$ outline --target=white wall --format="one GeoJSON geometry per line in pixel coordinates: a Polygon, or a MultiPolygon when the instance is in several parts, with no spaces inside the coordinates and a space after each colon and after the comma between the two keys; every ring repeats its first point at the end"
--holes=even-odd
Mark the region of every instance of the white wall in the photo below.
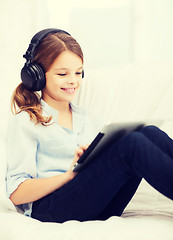
{"type": "Polygon", "coordinates": [[[173,23],[173,0],[134,0],[135,24],[134,46],[135,44],[134,53],[134,60],[146,60],[151,59],[149,60],[172,61],[173,59],[173,33],[172,29],[173,23]]]}
{"type": "Polygon", "coordinates": [[[144,60],[163,61],[173,61],[173,49],[172,45],[173,41],[173,35],[172,31],[173,21],[173,0],[112,0],[102,1],[98,0],[78,1],[66,1],[59,3],[59,1],[53,0],[47,0],[50,12],[50,24],[54,26],[57,25],[70,31],[80,42],[84,51],[86,59],[86,63],[89,68],[93,68],[127,63],[144,60]]]}

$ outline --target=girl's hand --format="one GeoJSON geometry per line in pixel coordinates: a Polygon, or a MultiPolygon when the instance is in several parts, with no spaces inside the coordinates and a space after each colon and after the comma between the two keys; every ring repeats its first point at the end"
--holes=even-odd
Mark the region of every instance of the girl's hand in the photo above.
{"type": "Polygon", "coordinates": [[[89,145],[81,145],[81,146],[77,148],[75,152],[74,157],[73,164],[74,162],[73,167],[74,165],[82,155],[86,149],[87,149],[89,145]]]}
{"type": "Polygon", "coordinates": [[[87,149],[89,145],[81,145],[81,146],[77,148],[75,152],[74,157],[72,164],[70,168],[67,172],[68,173],[71,178],[72,176],[72,179],[78,174],[72,171],[73,167],[78,160],[82,155],[86,149],[87,149]]]}

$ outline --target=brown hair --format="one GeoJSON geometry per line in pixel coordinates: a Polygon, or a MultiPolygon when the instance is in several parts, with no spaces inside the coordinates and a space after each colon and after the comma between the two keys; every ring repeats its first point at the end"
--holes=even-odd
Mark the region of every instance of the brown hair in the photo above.
{"type": "MultiPolygon", "coordinates": [[[[34,58],[32,61],[36,62],[40,65],[41,65],[45,72],[47,72],[51,66],[54,60],[64,51],[71,51],[77,55],[81,58],[83,63],[83,54],[81,48],[75,39],[71,37],[71,36],[61,32],[56,32],[58,33],[52,33],[46,36],[39,45],[36,50],[34,58]]],[[[40,95],[36,92],[28,90],[24,87],[23,83],[20,83],[15,90],[12,97],[11,107],[14,114],[18,114],[19,112],[24,111],[28,112],[30,116],[30,119],[35,121],[36,124],[40,123],[44,125],[50,122],[51,121],[51,117],[44,117],[42,114],[41,104],[40,100],[40,95]]]]}

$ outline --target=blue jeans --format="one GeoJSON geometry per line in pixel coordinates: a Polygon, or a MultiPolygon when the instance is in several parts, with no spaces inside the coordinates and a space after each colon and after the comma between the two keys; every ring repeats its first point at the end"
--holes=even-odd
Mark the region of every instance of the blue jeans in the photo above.
{"type": "Polygon", "coordinates": [[[63,223],[68,220],[76,220],[80,221],[93,220],[104,220],[112,216],[120,216],[127,205],[135,193],[139,185],[142,178],[144,178],[147,182],[164,195],[173,200],[173,140],[168,137],[167,134],[156,127],[152,126],[148,126],[137,132],[133,132],[124,137],[120,140],[112,144],[89,164],[71,181],[61,188],[37,201],[34,202],[33,205],[31,217],[42,221],[63,223]]]}

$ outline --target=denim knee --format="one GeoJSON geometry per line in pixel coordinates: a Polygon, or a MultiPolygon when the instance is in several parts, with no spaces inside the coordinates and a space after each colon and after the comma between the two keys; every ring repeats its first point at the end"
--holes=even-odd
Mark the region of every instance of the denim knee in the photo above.
{"type": "Polygon", "coordinates": [[[153,125],[149,125],[151,126],[147,126],[140,130],[140,132],[155,143],[159,142],[162,138],[163,140],[163,137],[167,137],[167,134],[157,127],[153,125]]]}
{"type": "Polygon", "coordinates": [[[157,132],[161,130],[157,127],[153,125],[149,125],[147,126],[146,126],[140,130],[140,132],[145,133],[148,135],[148,134],[152,134],[157,132]]]}
{"type": "Polygon", "coordinates": [[[126,162],[126,163],[130,161],[131,158],[131,161],[133,157],[135,152],[137,151],[141,151],[141,154],[144,150],[143,146],[146,145],[146,144],[148,140],[140,131],[135,131],[130,133],[126,136],[120,141],[119,150],[120,155],[124,162],[126,162]]]}
{"type": "Polygon", "coordinates": [[[130,143],[137,144],[142,141],[144,141],[145,137],[140,131],[135,131],[130,133],[125,137],[127,142],[130,144],[130,143]]]}

